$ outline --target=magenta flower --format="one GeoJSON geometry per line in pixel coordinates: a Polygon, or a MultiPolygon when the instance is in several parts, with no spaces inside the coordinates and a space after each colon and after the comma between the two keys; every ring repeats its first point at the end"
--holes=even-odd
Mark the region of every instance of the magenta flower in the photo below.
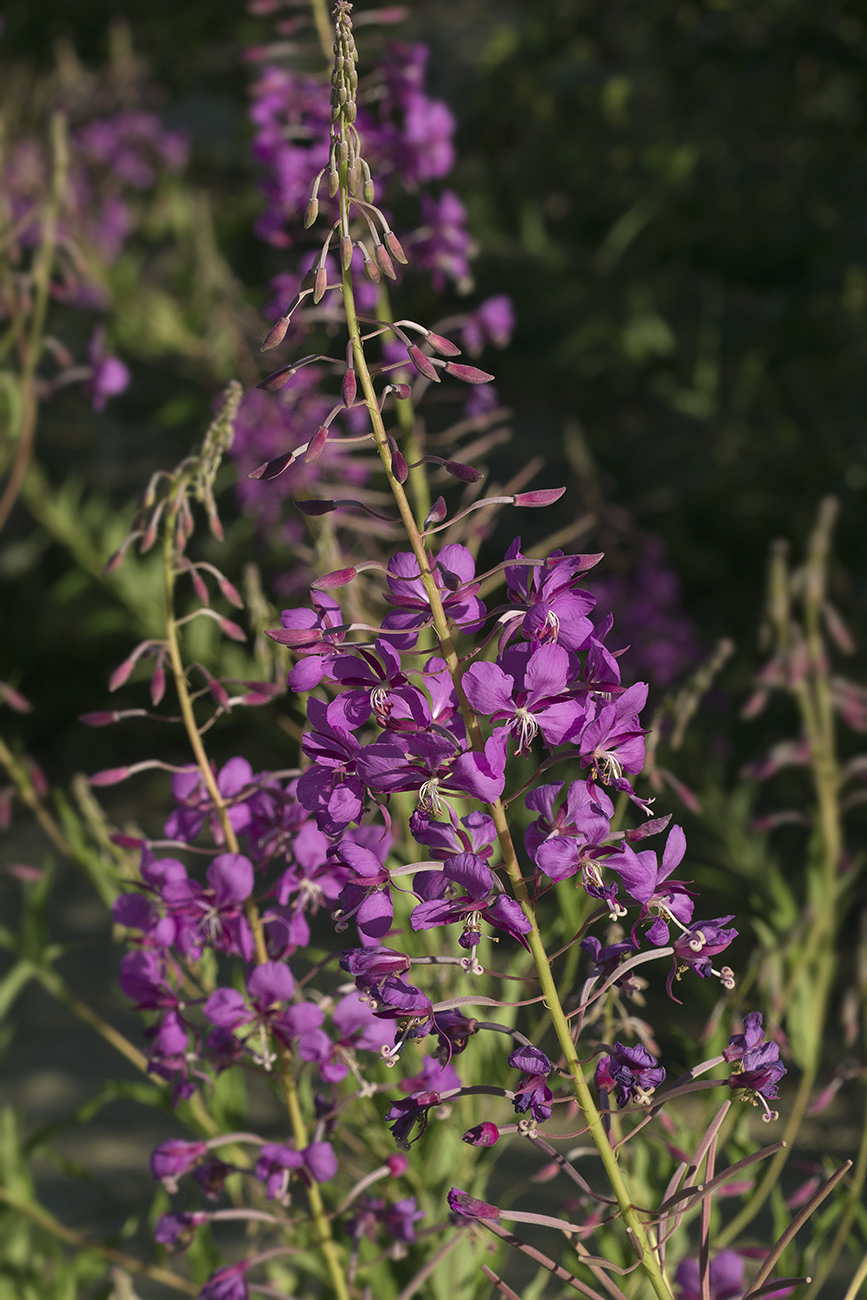
{"type": "Polygon", "coordinates": [[[104,352],[105,330],[101,327],[96,327],[88,346],[91,373],[87,386],[93,408],[97,413],[104,410],[110,397],[116,396],[127,388],[131,377],[129,371],[121,360],[104,352]]]}
{"type": "MultiPolygon", "coordinates": [[[[389,640],[401,649],[411,649],[415,644],[417,631],[430,623],[431,611],[426,590],[420,574],[417,560],[413,552],[400,552],[389,560],[387,577],[393,609],[383,619],[382,628],[391,632],[406,632],[406,636],[390,636],[389,640]]],[[[458,626],[469,632],[476,631],[486,617],[485,607],[475,594],[479,584],[474,584],[475,562],[470,551],[460,544],[448,544],[430,558],[434,580],[447,614],[458,626]]]]}
{"type": "Polygon", "coordinates": [[[576,699],[566,697],[572,676],[568,653],[561,645],[541,645],[532,652],[528,646],[505,651],[502,659],[503,667],[490,663],[474,663],[463,676],[463,684],[468,700],[476,712],[507,723],[505,730],[516,738],[516,754],[526,753],[539,731],[550,748],[561,743],[583,718],[584,708],[576,699]]]}
{"type": "Polygon", "coordinates": [[[474,949],[478,945],[483,920],[516,938],[526,947],[523,936],[530,931],[531,925],[517,901],[495,889],[495,877],[480,857],[471,853],[463,853],[447,858],[444,863],[442,874],[444,883],[458,886],[465,891],[464,895],[425,901],[414,907],[411,917],[411,927],[416,931],[459,922],[464,926],[458,941],[463,948],[474,949]]]}
{"type": "Polygon", "coordinates": [[[656,912],[656,918],[647,930],[647,939],[656,946],[663,946],[669,943],[669,930],[668,919],[672,917],[683,926],[688,926],[692,919],[694,908],[693,898],[683,882],[668,879],[681,861],[686,851],[686,839],[681,826],[674,826],[668,836],[660,865],[653,850],[634,851],[628,843],[607,859],[607,865],[619,875],[628,894],[642,905],[641,918],[656,912]]]}

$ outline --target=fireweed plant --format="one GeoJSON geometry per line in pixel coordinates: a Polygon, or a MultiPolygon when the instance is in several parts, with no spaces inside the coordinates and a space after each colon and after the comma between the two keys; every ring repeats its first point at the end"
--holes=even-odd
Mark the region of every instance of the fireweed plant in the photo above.
{"type": "MultiPolygon", "coordinates": [[[[154,1081],[190,1132],[159,1142],[150,1159],[164,1208],[153,1228],[159,1245],[211,1263],[201,1289],[172,1267],[144,1267],[114,1248],[104,1256],[169,1288],[215,1300],[245,1300],[249,1294],[339,1297],[518,1294],[499,1272],[501,1242],[539,1271],[526,1296],[550,1285],[589,1297],[742,1300],[789,1294],[807,1278],[772,1276],[798,1229],[847,1173],[848,1164],[809,1188],[771,1249],[735,1248],[737,1219],[722,1230],[713,1195],[748,1192],[756,1164],[780,1160],[780,1141],[755,1151],[743,1133],[746,1112],[773,1123],[783,1066],[776,1034],[753,1009],[725,1029],[719,1052],[683,1071],[663,1065],[655,1027],[636,1013],[652,980],[677,1017],[703,980],[720,988],[719,1017],[738,981],[725,956],[737,933],[733,914],[709,918],[688,875],[685,832],[633,787],[645,762],[644,684],[624,687],[613,623],[581,585],[601,555],[526,554],[517,536],[500,561],[477,574],[478,521],[506,508],[548,508],[563,490],[522,488],[483,496],[484,473],[466,458],[422,454],[410,402],[438,383],[484,392],[492,376],[467,362],[449,335],[395,315],[362,294],[415,254],[394,235],[365,137],[350,3],[337,0],[326,138],[305,204],[306,227],[324,231],[312,264],[262,346],[279,348],[308,308],[342,324],[337,356],[290,357],[262,381],[255,402],[269,402],[313,365],[336,378],[303,413],[310,426],[251,470],[260,495],[302,469],[297,508],[317,526],[320,558],[349,545],[341,520],[375,519],[376,533],[355,529],[359,556],[321,574],[269,635],[304,720],[290,767],[256,772],[242,754],[213,765],[205,741],[220,718],[282,695],[284,681],[221,677],[184,656],[189,626],[208,619],[233,642],[246,633],[211,601],[242,607],[242,597],[213,561],[193,558],[197,505],[221,539],[214,482],[247,398],[232,384],[199,450],[149,484],[130,536],[108,564],[115,571],[129,549],[161,552],[166,620],[164,635],[141,642],[111,677],[112,690],[149,667],[151,708],[106,710],[84,719],[95,728],[144,714],[183,724],[194,761],[173,767],[159,759],[96,773],[90,787],[108,787],[146,770],[170,771],[174,805],[161,839],[103,834],[126,880],[111,909],[129,944],[119,970],[122,993],[148,1017],[144,1053],[63,992],[66,1002],[154,1081]],[[495,1159],[504,1146],[518,1150],[529,1177],[551,1185],[550,1213],[515,1210],[495,1159]],[[243,1110],[243,1081],[274,1092],[284,1117],[276,1132],[258,1132],[243,1110]],[[312,496],[320,466],[350,495],[312,496]],[[435,498],[425,477],[429,463],[455,486],[435,498]],[[178,703],[171,717],[159,711],[172,686],[178,703]],[[696,1107],[723,1098],[696,1126],[696,1107]],[[744,1154],[718,1168],[729,1144],[744,1154]]],[[[773,685],[789,684],[817,726],[827,717],[797,674],[784,618],[773,685]]],[[[74,853],[30,777],[8,756],[7,771],[60,850],[74,853]]],[[[827,1002],[831,912],[820,912],[811,949],[827,1002]]],[[[14,1203],[45,1229],[78,1244],[43,1210],[14,1203]]],[[[428,110],[428,136],[443,152],[444,116],[428,110]]]]}

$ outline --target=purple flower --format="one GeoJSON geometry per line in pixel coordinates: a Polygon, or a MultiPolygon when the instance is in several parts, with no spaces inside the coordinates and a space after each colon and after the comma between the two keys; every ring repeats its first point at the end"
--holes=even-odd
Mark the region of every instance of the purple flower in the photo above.
{"type": "Polygon", "coordinates": [[[424,1212],[420,1210],[414,1197],[404,1198],[390,1205],[382,1198],[362,1197],[356,1204],[354,1217],[346,1222],[346,1231],[356,1239],[364,1235],[372,1241],[376,1239],[377,1229],[382,1227],[395,1241],[409,1245],[416,1240],[415,1223],[424,1217],[424,1212]]]}
{"type": "Polygon", "coordinates": [[[549,748],[561,743],[583,717],[584,707],[566,694],[572,676],[569,655],[563,647],[553,644],[540,646],[531,653],[529,647],[505,651],[503,659],[506,670],[494,663],[473,664],[463,676],[463,685],[469,701],[476,712],[491,717],[493,721],[507,720],[506,730],[516,738],[516,754],[526,753],[540,730],[549,748]]]}
{"type": "Polygon", "coordinates": [[[610,819],[613,814],[613,805],[605,792],[596,786],[589,787],[585,782],[572,782],[567,789],[566,797],[559,807],[555,807],[563,782],[542,785],[527,795],[526,804],[528,808],[541,814],[525,831],[525,845],[532,860],[552,880],[566,879],[581,870],[583,886],[588,894],[605,900],[614,914],[624,914],[615,901],[617,884],[605,885],[600,868],[614,849],[604,842],[610,835],[610,819]]]}
{"type": "MultiPolygon", "coordinates": [[[[181,840],[190,843],[197,837],[207,816],[215,842],[221,846],[224,842],[222,824],[198,769],[193,767],[186,771],[175,774],[171,781],[173,797],[181,806],[171,813],[165,825],[165,833],[168,838],[181,840]]],[[[252,769],[246,759],[237,757],[229,760],[217,774],[216,783],[221,796],[228,805],[228,818],[236,833],[243,833],[251,821],[251,811],[242,795],[251,794],[254,781],[252,769]]]]}
{"type": "Polygon", "coordinates": [[[387,947],[375,945],[369,947],[352,950],[343,954],[339,962],[341,968],[355,977],[357,987],[363,992],[372,991],[375,995],[386,977],[404,974],[410,967],[410,960],[408,956],[387,947]]]}
{"type": "Polygon", "coordinates": [[[725,929],[725,924],[732,919],[732,914],[713,920],[695,923],[674,941],[674,966],[666,984],[670,995],[673,981],[690,967],[703,979],[715,975],[723,981],[724,986],[733,987],[732,972],[725,966],[720,972],[714,969],[711,958],[726,948],[737,936],[737,929],[725,929]]]}
{"type": "Polygon", "coordinates": [[[462,327],[462,338],[464,345],[473,356],[478,356],[488,342],[500,348],[508,346],[515,324],[515,317],[511,298],[506,295],[497,295],[486,300],[471,314],[465,320],[462,327]]]}
{"type": "Polygon", "coordinates": [[[694,908],[693,898],[683,882],[667,879],[680,863],[686,850],[685,834],[680,826],[674,826],[668,836],[660,865],[654,851],[649,849],[636,852],[626,843],[607,859],[607,866],[619,875],[628,894],[642,905],[642,918],[656,911],[657,917],[647,930],[647,938],[654,946],[663,946],[669,943],[669,930],[668,919],[673,918],[683,926],[687,926],[692,919],[694,908]]]}
{"type": "Polygon", "coordinates": [[[638,715],[646,701],[648,689],[645,683],[637,683],[621,695],[614,703],[600,705],[595,717],[587,723],[580,736],[579,747],[584,765],[591,765],[592,779],[631,794],[631,785],[623,776],[624,772],[637,773],[641,771],[645,755],[644,731],[640,725],[638,715]]]}
{"type": "MultiPolygon", "coordinates": [[[[747,1289],[745,1281],[745,1267],[742,1258],[734,1251],[722,1250],[709,1263],[709,1290],[710,1300],[741,1300],[747,1289]]],[[[701,1279],[699,1260],[690,1257],[681,1261],[676,1271],[675,1282],[678,1289],[676,1300],[702,1300],[701,1279]]],[[[792,1294],[792,1286],[767,1293],[767,1300],[781,1299],[792,1294]]]]}
{"type": "Polygon", "coordinates": [[[729,1044],[723,1051],[724,1060],[731,1064],[743,1059],[746,1053],[758,1047],[762,1042],[764,1037],[762,1013],[752,1012],[744,1016],[744,1032],[730,1036],[729,1044]]]}
{"type": "Polygon", "coordinates": [[[199,1300],[248,1300],[249,1295],[246,1279],[246,1273],[250,1265],[246,1259],[236,1264],[218,1269],[208,1279],[199,1293],[199,1300]]]}
{"type": "Polygon", "coordinates": [[[527,946],[522,936],[530,931],[531,925],[518,902],[495,889],[495,878],[481,858],[471,853],[464,853],[445,859],[442,873],[444,880],[460,887],[466,891],[464,895],[422,902],[414,908],[411,917],[412,929],[420,930],[458,922],[463,923],[463,931],[458,940],[462,947],[474,950],[479,941],[483,918],[492,925],[507,932],[527,946]]]}
{"type": "Polygon", "coordinates": [[[171,1249],[185,1249],[192,1243],[197,1227],[208,1221],[208,1214],[203,1212],[191,1212],[193,1213],[165,1214],[159,1217],[154,1228],[154,1241],[171,1249]]]}
{"type": "Polygon", "coordinates": [[[555,642],[572,651],[582,649],[593,631],[592,623],[587,616],[595,604],[595,598],[585,591],[574,588],[580,575],[597,563],[601,556],[566,556],[555,550],[540,567],[509,562],[523,560],[518,537],[510,546],[506,555],[507,596],[510,604],[519,608],[504,616],[503,646],[520,629],[527,640],[542,644],[555,642]]]}
{"type": "Polygon", "coordinates": [[[459,291],[468,289],[472,283],[469,259],[472,249],[472,241],[466,225],[467,215],[465,207],[455,193],[445,189],[438,199],[425,195],[421,195],[422,227],[412,238],[412,263],[430,274],[433,287],[438,294],[445,291],[447,280],[452,280],[459,291]]]}
{"type": "Polygon", "coordinates": [[[736,1063],[735,1070],[728,1079],[728,1086],[733,1089],[744,1090],[748,1099],[763,1106],[766,1119],[776,1118],[776,1112],[770,1110],[766,1103],[778,1097],[778,1083],[787,1070],[779,1060],[779,1047],[776,1043],[768,1041],[747,1050],[740,1061],[736,1063]]]}
{"type": "MultiPolygon", "coordinates": [[[[476,631],[486,617],[485,607],[475,594],[479,585],[474,582],[475,562],[470,551],[460,544],[449,544],[429,557],[435,585],[439,591],[446,614],[458,625],[468,632],[476,631]]],[[[388,639],[401,649],[411,649],[415,644],[417,631],[432,620],[430,604],[414,552],[400,552],[389,559],[387,577],[393,609],[382,619],[383,630],[406,632],[406,636],[392,636],[388,639]]]]}
{"type": "Polygon", "coordinates": [[[453,1213],[462,1217],[498,1220],[501,1214],[497,1207],[482,1201],[457,1188],[452,1188],[448,1195],[448,1201],[449,1207],[453,1213]]]}
{"type": "Polygon", "coordinates": [[[191,1142],[175,1139],[161,1144],[155,1148],[150,1157],[150,1167],[153,1178],[162,1182],[168,1191],[172,1193],[177,1190],[177,1180],[192,1169],[208,1152],[207,1142],[191,1142]]]}
{"type": "Polygon", "coordinates": [[[623,1107],[632,1101],[645,1105],[649,1103],[653,1091],[666,1077],[666,1070],[659,1065],[655,1057],[640,1044],[629,1048],[615,1041],[612,1053],[600,1058],[596,1073],[597,1086],[609,1090],[613,1086],[616,1090],[618,1106],[623,1107]]]}
{"type": "Polygon", "coordinates": [[[360,932],[370,938],[379,939],[385,936],[391,927],[393,916],[393,907],[389,891],[390,874],[376,854],[348,839],[344,839],[331,851],[352,875],[341,891],[339,898],[339,907],[332,916],[339,931],[345,929],[350,919],[354,918],[360,932]]]}
{"type": "Polygon", "coordinates": [[[117,395],[126,389],[130,381],[130,373],[126,366],[116,357],[106,354],[104,350],[105,330],[100,326],[95,329],[88,346],[91,374],[87,384],[93,408],[97,413],[104,410],[109,398],[117,395]]]}

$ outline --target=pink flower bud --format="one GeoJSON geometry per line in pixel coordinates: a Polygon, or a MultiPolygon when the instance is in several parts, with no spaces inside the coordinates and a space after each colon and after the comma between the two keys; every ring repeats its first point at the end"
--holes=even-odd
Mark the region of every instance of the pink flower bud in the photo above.
{"type": "Polygon", "coordinates": [[[365,274],[370,281],[375,284],[379,283],[381,279],[379,268],[373,260],[369,256],[365,256],[364,261],[364,270],[365,274]]]}
{"type": "Polygon", "coordinates": [[[427,340],[435,350],[441,355],[451,357],[460,355],[461,349],[456,346],[452,341],[429,330],[426,335],[427,340]]]}
{"type": "Polygon", "coordinates": [[[385,232],[384,238],[387,247],[392,256],[400,263],[406,265],[408,260],[400,243],[393,231],[389,230],[385,232]]]}
{"type": "Polygon", "coordinates": [[[287,317],[281,317],[270,329],[259,349],[263,352],[278,346],[282,343],[288,330],[289,322],[287,317]]]}
{"type": "Polygon", "coordinates": [[[242,628],[232,620],[222,616],[218,621],[218,625],[223,634],[235,641],[242,643],[246,642],[247,638],[246,634],[242,628]]]}
{"type": "Polygon", "coordinates": [[[329,430],[326,426],[321,426],[310,440],[305,455],[305,462],[310,462],[316,460],[323,452],[328,438],[329,430]]]}
{"type": "Polygon", "coordinates": [[[401,485],[406,482],[408,475],[408,466],[393,437],[389,436],[388,439],[389,448],[391,453],[391,469],[394,476],[401,485]]]}
{"type": "Polygon", "coordinates": [[[266,629],[265,634],[276,643],[292,647],[308,646],[318,644],[321,638],[319,630],[308,628],[287,629],[282,627],[275,629],[266,629]]]}
{"type": "Polygon", "coordinates": [[[208,688],[212,697],[221,708],[226,709],[229,707],[229,695],[222,683],[217,678],[210,678],[208,681],[208,688]]]}
{"type": "Polygon", "coordinates": [[[391,279],[396,280],[396,274],[393,264],[389,255],[385,248],[382,244],[377,243],[375,246],[375,253],[376,259],[383,273],[391,279]]]}
{"type": "Polygon", "coordinates": [[[424,522],[424,528],[439,524],[445,519],[447,511],[446,505],[443,498],[439,497],[433,504],[427,517],[424,522]]]}
{"type": "Polygon", "coordinates": [[[461,363],[447,362],[445,366],[446,373],[457,379],[470,384],[484,384],[492,381],[494,376],[475,367],[461,363]]]}
{"type": "Polygon", "coordinates": [[[87,726],[96,728],[110,725],[119,720],[121,714],[116,711],[97,711],[79,715],[79,721],[83,724],[87,726]]]}
{"type": "Polygon", "coordinates": [[[344,375],[342,383],[342,399],[345,407],[349,408],[355,400],[357,391],[357,387],[356,374],[354,368],[347,368],[344,375]]]}
{"type": "Polygon", "coordinates": [[[408,399],[411,395],[411,388],[410,384],[400,383],[389,385],[395,396],[401,399],[408,399]]]}
{"type": "Polygon", "coordinates": [[[283,366],[278,370],[274,370],[256,385],[257,388],[261,388],[265,393],[276,393],[295,373],[295,366],[283,366]]]}
{"type": "Polygon", "coordinates": [[[128,681],[139,655],[135,653],[115,669],[109,679],[109,691],[112,692],[118,689],[128,681]]]}
{"type": "Polygon", "coordinates": [[[448,473],[460,481],[466,483],[479,482],[485,475],[480,471],[470,466],[460,462],[453,461],[449,461],[445,463],[444,467],[448,473]]]}
{"type": "Polygon", "coordinates": [[[32,706],[28,700],[16,690],[5,683],[0,683],[0,698],[13,710],[20,713],[26,713],[32,711],[32,706]]]}
{"type": "Polygon", "coordinates": [[[463,1134],[462,1141],[474,1146],[493,1146],[499,1139],[499,1130],[494,1123],[487,1121],[475,1126],[463,1134]]]}
{"type": "Polygon", "coordinates": [[[203,605],[209,606],[209,594],[207,586],[195,567],[191,567],[189,571],[191,580],[197,597],[203,605]]]}
{"type": "Polygon", "coordinates": [[[119,847],[126,849],[137,850],[142,848],[147,843],[143,839],[121,833],[116,833],[109,837],[110,841],[119,847]]]}
{"type": "Polygon", "coordinates": [[[407,1155],[401,1152],[398,1152],[386,1157],[386,1164],[392,1177],[399,1177],[403,1175],[409,1166],[409,1161],[407,1155]]]}
{"type": "Polygon", "coordinates": [[[357,576],[358,570],[354,567],[349,567],[326,574],[316,579],[311,585],[311,589],[327,591],[345,586],[357,576]]]}
{"type": "Polygon", "coordinates": [[[564,495],[566,487],[552,489],[544,489],[515,494],[513,501],[515,505],[525,507],[544,507],[552,505],[564,495]]]}
{"type": "Polygon", "coordinates": [[[340,240],[340,252],[341,266],[343,270],[347,270],[352,262],[353,244],[352,240],[349,236],[343,235],[340,240]]]}
{"type": "Polygon", "coordinates": [[[152,703],[155,707],[162,701],[165,692],[166,684],[166,674],[161,664],[158,664],[152,676],[150,686],[150,695],[152,703]]]}
{"type": "Polygon", "coordinates": [[[275,478],[284,472],[295,460],[295,452],[288,452],[258,467],[247,475],[251,479],[268,481],[275,478]]]}
{"type": "Polygon", "coordinates": [[[304,515],[310,517],[318,517],[334,511],[337,507],[337,503],[333,500],[317,499],[295,500],[296,508],[304,515]]]}
{"type": "Polygon", "coordinates": [[[314,283],[314,289],[313,298],[314,304],[318,304],[324,295],[327,287],[327,269],[323,266],[319,266],[316,272],[314,283]]]}
{"type": "Polygon", "coordinates": [[[36,883],[40,881],[44,878],[44,872],[42,869],[26,864],[15,863],[10,865],[9,870],[14,876],[23,881],[29,883],[36,883]]]}
{"type": "Polygon", "coordinates": [[[236,608],[240,609],[244,609],[244,601],[237,589],[227,578],[221,575],[218,579],[218,583],[221,593],[226,600],[236,608]]]}
{"type": "Polygon", "coordinates": [[[126,766],[110,769],[106,769],[92,775],[88,780],[90,786],[107,786],[116,784],[128,778],[130,774],[129,768],[126,766]]]}
{"type": "Polygon", "coordinates": [[[440,376],[436,367],[431,359],[415,344],[410,344],[407,349],[409,358],[415,367],[422,375],[435,382],[441,382],[440,376]]]}

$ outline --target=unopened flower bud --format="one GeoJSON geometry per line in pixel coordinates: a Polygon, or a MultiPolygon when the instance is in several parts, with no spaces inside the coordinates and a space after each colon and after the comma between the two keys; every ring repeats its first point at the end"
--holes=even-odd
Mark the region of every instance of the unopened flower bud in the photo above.
{"type": "Polygon", "coordinates": [[[349,165],[347,171],[347,186],[349,191],[353,196],[357,192],[359,176],[357,163],[354,159],[349,165]]]}
{"type": "Polygon", "coordinates": [[[388,1167],[392,1177],[400,1177],[405,1173],[409,1165],[408,1157],[403,1152],[398,1152],[386,1157],[385,1163],[388,1167]]]}
{"type": "Polygon", "coordinates": [[[322,453],[328,438],[329,429],[325,426],[321,426],[316,432],[308,444],[307,450],[305,454],[305,462],[310,462],[318,458],[322,453]]]}
{"type": "Polygon", "coordinates": [[[295,456],[295,452],[288,452],[259,466],[247,475],[251,479],[267,481],[275,478],[293,463],[295,456]]]}
{"type": "Polygon", "coordinates": [[[402,264],[406,265],[408,260],[400,243],[393,231],[387,230],[384,235],[385,244],[393,257],[402,264]]]}
{"type": "Polygon", "coordinates": [[[304,516],[317,517],[332,512],[337,508],[337,503],[333,500],[317,499],[295,500],[296,507],[304,516]]]}
{"type": "Polygon", "coordinates": [[[229,695],[222,683],[215,678],[208,679],[208,688],[211,695],[219,706],[224,709],[229,708],[229,695]]]}
{"type": "Polygon", "coordinates": [[[392,392],[399,398],[405,400],[411,396],[411,385],[404,383],[396,383],[389,386],[392,392]]]}
{"type": "Polygon", "coordinates": [[[237,623],[223,615],[218,621],[218,626],[224,635],[237,642],[244,643],[247,639],[246,633],[237,623]]]}
{"type": "Polygon", "coordinates": [[[491,382],[494,376],[476,367],[462,363],[446,362],[445,369],[448,374],[463,382],[473,384],[485,384],[491,382]]]}
{"type": "Polygon", "coordinates": [[[317,197],[311,197],[306,207],[304,219],[304,228],[309,229],[315,222],[318,216],[319,206],[317,197]]]}
{"type": "Polygon", "coordinates": [[[336,145],[336,157],[338,166],[345,166],[348,161],[348,142],[344,140],[339,140],[336,145]]]}
{"type": "Polygon", "coordinates": [[[191,567],[189,571],[191,580],[197,597],[203,605],[209,605],[209,594],[207,586],[195,568],[191,567]]]}
{"type": "Polygon", "coordinates": [[[424,522],[424,528],[439,524],[445,519],[447,511],[446,505],[443,498],[439,497],[433,504],[424,522]]]}
{"type": "Polygon", "coordinates": [[[344,569],[333,571],[318,578],[311,584],[311,589],[322,590],[332,590],[346,585],[357,576],[358,570],[352,566],[344,569]]]}
{"type": "Polygon", "coordinates": [[[220,591],[224,598],[231,604],[240,610],[244,608],[244,601],[237,589],[225,576],[220,575],[217,580],[220,591]]]}
{"type": "Polygon", "coordinates": [[[435,382],[441,382],[440,376],[437,368],[429,357],[415,344],[410,344],[407,349],[409,358],[415,367],[422,375],[435,382]]]}
{"type": "Polygon", "coordinates": [[[106,769],[92,775],[87,779],[90,785],[99,787],[112,785],[121,782],[129,777],[129,768],[125,766],[111,769],[106,769]]]}
{"type": "Polygon", "coordinates": [[[428,331],[425,337],[434,349],[441,355],[452,357],[460,355],[461,350],[451,340],[439,335],[432,331],[428,331]]]}
{"type": "Polygon", "coordinates": [[[356,373],[353,368],[347,368],[344,375],[342,383],[342,397],[345,408],[351,407],[356,398],[357,388],[356,373]]]}
{"type": "Polygon", "coordinates": [[[95,728],[103,727],[113,724],[119,720],[121,715],[118,711],[98,711],[79,715],[78,721],[87,726],[95,728]]]}
{"type": "Polygon", "coordinates": [[[515,494],[513,502],[516,506],[529,507],[543,507],[551,505],[561,498],[566,490],[565,486],[557,489],[538,490],[515,494]]]}
{"type": "Polygon", "coordinates": [[[327,287],[327,271],[324,265],[320,265],[317,269],[315,277],[313,298],[314,304],[318,304],[324,295],[327,287]]]}
{"type": "Polygon", "coordinates": [[[112,692],[118,689],[127,682],[138,659],[138,654],[129,657],[114,670],[109,679],[109,691],[112,692]]]}
{"type": "Polygon", "coordinates": [[[333,198],[336,196],[339,188],[339,175],[336,168],[332,167],[328,173],[328,184],[329,196],[333,198]]]}
{"type": "Polygon", "coordinates": [[[499,1130],[493,1122],[485,1121],[471,1128],[463,1134],[462,1141],[475,1146],[493,1146],[499,1139],[499,1130]]]}
{"type": "Polygon", "coordinates": [[[158,664],[155,669],[152,676],[150,686],[150,695],[152,704],[156,707],[162,700],[165,692],[166,684],[166,676],[165,671],[162,665],[158,664]]]}
{"type": "Polygon", "coordinates": [[[447,472],[462,482],[471,483],[480,481],[484,476],[482,472],[470,466],[460,462],[452,461],[447,461],[444,466],[447,472]]]}
{"type": "Polygon", "coordinates": [[[272,327],[266,336],[261,346],[260,350],[264,352],[282,344],[288,329],[289,323],[288,317],[281,317],[272,327]]]}
{"type": "Polygon", "coordinates": [[[361,245],[364,257],[364,271],[366,276],[373,284],[379,284],[381,277],[379,268],[373,259],[367,254],[367,250],[361,245]]]}
{"type": "Polygon", "coordinates": [[[293,366],[285,366],[270,374],[256,385],[257,389],[270,392],[277,391],[283,387],[291,376],[296,372],[293,366]]]}
{"type": "Polygon", "coordinates": [[[389,436],[388,439],[389,448],[391,453],[391,470],[394,476],[400,484],[406,483],[408,475],[408,466],[393,437],[389,436]]]}
{"type": "Polygon", "coordinates": [[[392,279],[396,279],[396,274],[393,264],[389,255],[385,248],[382,244],[378,243],[375,246],[375,253],[376,259],[381,269],[385,275],[392,279]]]}
{"type": "Polygon", "coordinates": [[[343,270],[349,269],[352,259],[353,246],[352,239],[347,235],[343,235],[340,240],[340,247],[341,265],[343,270]]]}

